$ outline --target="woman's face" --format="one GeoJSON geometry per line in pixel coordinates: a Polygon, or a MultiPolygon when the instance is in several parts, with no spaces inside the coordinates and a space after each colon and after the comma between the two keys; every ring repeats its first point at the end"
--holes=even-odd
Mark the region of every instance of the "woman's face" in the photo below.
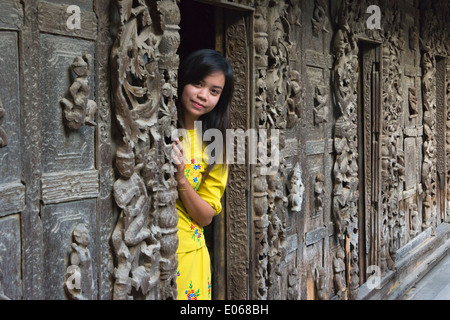
{"type": "Polygon", "coordinates": [[[219,71],[206,76],[203,80],[198,83],[190,84],[185,85],[182,94],[181,101],[183,108],[185,119],[191,121],[196,121],[201,116],[213,110],[219,100],[225,84],[225,74],[221,71],[219,71]]]}

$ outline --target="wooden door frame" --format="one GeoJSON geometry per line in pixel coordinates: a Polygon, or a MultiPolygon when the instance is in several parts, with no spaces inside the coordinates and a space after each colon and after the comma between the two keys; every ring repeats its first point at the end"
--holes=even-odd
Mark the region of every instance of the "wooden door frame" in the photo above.
{"type": "Polygon", "coordinates": [[[373,265],[377,266],[379,263],[378,251],[380,228],[378,217],[380,216],[379,207],[374,206],[374,203],[378,202],[380,198],[380,188],[375,188],[380,184],[381,160],[380,146],[381,120],[381,96],[382,92],[381,87],[382,72],[381,55],[381,44],[377,42],[367,41],[360,39],[358,45],[360,49],[359,62],[358,97],[358,116],[361,120],[358,123],[358,147],[360,156],[359,159],[359,175],[365,179],[359,179],[359,187],[360,191],[358,224],[359,232],[359,250],[360,285],[367,281],[368,276],[366,272],[369,265],[373,265]],[[369,60],[372,69],[374,63],[378,65],[377,76],[378,82],[374,89],[373,79],[369,80],[369,87],[366,86],[366,80],[363,78],[369,73],[373,78],[373,69],[370,71],[365,71],[365,57],[370,51],[374,51],[374,55],[373,60],[369,60]],[[377,146],[373,145],[373,137],[378,134],[377,146]],[[368,240],[374,248],[367,250],[367,246],[368,240]],[[365,100],[369,93],[369,101],[365,100]],[[378,209],[378,213],[374,211],[378,209]]]}
{"type": "MultiPolygon", "coordinates": [[[[243,185],[245,190],[250,190],[251,173],[252,169],[250,165],[230,165],[227,188],[222,199],[223,211],[213,219],[213,223],[209,228],[212,244],[210,248],[212,272],[212,299],[217,300],[248,299],[252,296],[249,287],[249,270],[251,246],[251,225],[250,220],[251,192],[243,192],[243,185]],[[240,203],[239,208],[234,204],[240,203]]],[[[254,80],[253,7],[221,0],[193,0],[215,7],[216,33],[216,50],[223,53],[231,62],[235,76],[235,94],[231,108],[231,115],[232,129],[240,128],[245,131],[253,126],[254,120],[254,101],[249,97],[254,97],[254,80]],[[236,41],[242,41],[247,45],[243,47],[237,46],[230,50],[230,43],[236,41]],[[235,52],[236,48],[244,51],[245,58],[235,52]],[[236,96],[240,92],[245,92],[245,98],[236,96]],[[244,126],[240,125],[244,117],[244,126]]]]}

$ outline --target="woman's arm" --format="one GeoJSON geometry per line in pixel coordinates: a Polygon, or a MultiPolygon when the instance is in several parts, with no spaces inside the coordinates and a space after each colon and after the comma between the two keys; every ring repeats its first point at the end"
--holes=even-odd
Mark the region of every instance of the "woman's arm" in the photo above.
{"type": "Polygon", "coordinates": [[[179,196],[186,210],[190,216],[200,227],[204,227],[210,224],[215,214],[215,212],[211,205],[201,198],[193,188],[184,174],[186,159],[182,143],[177,138],[176,142],[173,146],[173,150],[172,157],[176,165],[177,170],[175,177],[178,183],[178,190],[179,196]]]}
{"type": "Polygon", "coordinates": [[[183,180],[178,181],[178,192],[181,200],[185,208],[191,217],[200,227],[204,227],[210,224],[212,220],[215,215],[214,209],[204,200],[200,197],[190,184],[185,176],[183,180]]]}

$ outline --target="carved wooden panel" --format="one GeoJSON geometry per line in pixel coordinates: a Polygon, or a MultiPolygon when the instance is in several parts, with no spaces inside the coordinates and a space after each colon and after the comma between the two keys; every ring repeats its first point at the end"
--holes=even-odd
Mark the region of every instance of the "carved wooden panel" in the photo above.
{"type": "MultiPolygon", "coordinates": [[[[67,39],[62,37],[46,34],[41,34],[41,59],[40,63],[41,73],[41,89],[49,93],[42,97],[41,103],[46,112],[41,114],[41,123],[46,123],[41,127],[43,174],[67,170],[75,170],[80,171],[94,168],[94,141],[95,128],[83,125],[78,131],[72,131],[65,127],[63,121],[63,106],[59,103],[62,98],[68,96],[68,92],[72,83],[70,79],[74,77],[71,66],[74,59],[85,54],[90,54],[94,57],[94,44],[85,40],[73,39],[67,39]]],[[[91,79],[90,84],[90,93],[94,91],[95,80],[91,79]]],[[[93,95],[87,98],[91,99],[93,95]]]]}
{"type": "MultiPolygon", "coordinates": [[[[248,175],[245,164],[236,164],[230,165],[229,172],[229,181],[226,193],[227,233],[229,237],[227,251],[227,268],[228,278],[227,295],[229,299],[246,299],[249,297],[248,286],[248,275],[247,271],[249,267],[248,227],[247,206],[246,196],[244,190],[248,189],[249,184],[248,179],[248,175]]],[[[226,50],[225,55],[230,60],[235,76],[235,95],[240,95],[243,99],[234,99],[231,108],[231,118],[232,128],[237,128],[247,131],[249,124],[249,104],[246,98],[247,96],[249,81],[248,75],[249,67],[247,22],[243,15],[234,12],[232,16],[227,17],[229,26],[225,33],[226,50]]]]}
{"type": "Polygon", "coordinates": [[[19,72],[19,62],[17,58],[19,53],[18,43],[18,33],[14,31],[0,31],[0,51],[2,52],[0,62],[0,67],[3,75],[0,80],[1,90],[0,88],[1,114],[0,135],[3,142],[0,151],[0,175],[2,178],[1,183],[6,183],[19,181],[21,168],[19,164],[21,155],[20,142],[21,136],[20,127],[14,124],[19,123],[20,115],[20,103],[19,80],[18,76],[19,72]]]}
{"type": "Polygon", "coordinates": [[[0,15],[0,71],[2,75],[0,82],[0,283],[0,296],[7,299],[20,299],[22,295],[22,274],[21,265],[22,247],[21,214],[25,207],[25,187],[22,182],[21,144],[22,134],[20,126],[21,100],[20,96],[19,59],[19,29],[22,25],[23,12],[18,2],[10,1],[6,3],[0,3],[2,9],[0,15]]]}
{"type": "MultiPolygon", "coordinates": [[[[66,293],[64,287],[66,284],[66,274],[69,264],[69,258],[71,250],[71,245],[73,241],[72,235],[73,231],[77,224],[82,223],[86,224],[90,238],[95,240],[96,234],[95,226],[96,224],[96,199],[47,205],[42,210],[43,233],[44,249],[43,258],[45,262],[44,267],[44,297],[47,299],[66,299],[66,293]]],[[[98,265],[95,261],[91,264],[93,277],[92,282],[94,286],[93,298],[97,296],[97,271],[98,265]]],[[[95,242],[91,241],[88,248],[92,257],[96,257],[98,252],[95,242]]]]}
{"type": "Polygon", "coordinates": [[[9,299],[16,300],[22,298],[22,282],[21,259],[21,241],[20,218],[20,214],[14,214],[0,219],[0,274],[2,274],[0,286],[3,292],[0,292],[0,296],[2,294],[9,299]]]}
{"type": "MultiPolygon", "coordinates": [[[[76,132],[67,132],[63,122],[63,112],[59,100],[67,95],[73,81],[84,85],[84,79],[75,79],[71,66],[75,58],[88,54],[95,57],[95,40],[97,31],[96,16],[93,11],[93,1],[79,1],[73,4],[79,7],[85,34],[68,29],[66,22],[70,15],[66,10],[70,4],[58,2],[1,0],[2,14],[0,26],[1,47],[0,66],[2,76],[0,94],[4,113],[2,117],[2,127],[8,138],[8,144],[0,150],[0,222],[2,226],[2,245],[16,236],[15,244],[8,244],[9,259],[3,260],[2,294],[15,299],[67,299],[63,289],[74,222],[85,222],[93,239],[97,234],[97,198],[99,194],[99,181],[95,158],[96,128],[83,128],[76,132]],[[6,260],[21,266],[19,271],[5,264],[6,260]],[[11,281],[15,282],[15,292],[11,290],[11,281]],[[91,203],[86,208],[85,202],[91,203]],[[16,256],[20,256],[18,263],[16,256]]],[[[90,106],[94,102],[95,76],[88,83],[89,88],[80,86],[87,99],[91,99],[90,106]]],[[[91,262],[95,276],[91,298],[97,297],[97,260],[91,262]]],[[[90,250],[96,258],[98,242],[92,242],[90,250]]],[[[98,123],[103,126],[103,120],[98,123]]]]}
{"type": "MultiPolygon", "coordinates": [[[[68,104],[83,106],[90,100],[94,103],[95,80],[90,74],[92,66],[89,62],[83,59],[86,55],[95,56],[95,42],[88,40],[78,39],[79,34],[74,33],[71,38],[60,36],[58,30],[70,33],[66,25],[67,15],[62,14],[68,5],[54,5],[41,2],[39,6],[39,20],[40,36],[39,40],[40,68],[40,89],[48,93],[40,97],[40,104],[42,109],[40,121],[41,125],[42,156],[41,197],[44,204],[41,209],[43,217],[42,224],[43,228],[44,274],[43,280],[46,284],[43,294],[48,299],[55,298],[59,299],[72,298],[64,289],[65,282],[73,230],[78,223],[86,223],[92,239],[97,228],[97,210],[96,199],[99,193],[98,173],[95,162],[95,127],[85,125],[84,112],[75,121],[79,124],[74,127],[70,124],[73,118],[68,112],[74,112],[74,108],[68,109],[68,104]],[[53,24],[48,24],[55,10],[61,11],[60,17],[65,17],[53,24]],[[60,102],[66,100],[66,104],[60,102]]],[[[92,265],[95,277],[94,295],[89,297],[97,296],[97,260],[92,265]]],[[[94,241],[90,246],[90,251],[95,258],[98,247],[94,241]]],[[[85,16],[86,11],[82,11],[81,16],[85,16]]]]}
{"type": "MultiPolygon", "coordinates": [[[[423,241],[427,241],[442,221],[450,221],[450,88],[449,3],[445,0],[409,1],[255,0],[200,0],[210,6],[221,6],[226,14],[224,31],[224,52],[232,62],[236,75],[236,93],[232,108],[233,129],[263,129],[257,136],[269,148],[276,145],[280,153],[279,167],[266,162],[231,166],[226,199],[226,258],[226,277],[227,299],[357,299],[360,286],[368,279],[367,265],[378,266],[387,283],[398,274],[397,262],[423,241]],[[366,23],[368,5],[381,6],[381,29],[370,29],[366,23]],[[370,68],[374,58],[366,56],[362,42],[378,48],[380,66],[370,68]],[[369,81],[358,88],[359,75],[369,81]],[[358,94],[363,94],[358,112],[358,94]]],[[[177,236],[176,188],[169,156],[172,130],[175,126],[180,13],[177,0],[0,0],[0,221],[0,299],[172,299],[176,298],[177,236]],[[71,28],[68,22],[79,11],[81,28],[71,28]],[[74,115],[79,117],[76,126],[67,119],[74,115]]]]}

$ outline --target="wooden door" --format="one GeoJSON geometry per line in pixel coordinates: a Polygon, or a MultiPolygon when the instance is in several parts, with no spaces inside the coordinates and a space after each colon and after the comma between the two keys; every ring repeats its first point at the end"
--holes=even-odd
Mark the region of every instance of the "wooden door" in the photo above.
{"type": "Polygon", "coordinates": [[[359,232],[358,236],[360,280],[360,284],[365,283],[369,275],[366,272],[369,266],[378,265],[379,222],[378,219],[379,202],[380,160],[379,138],[380,134],[380,55],[378,46],[361,43],[360,48],[358,92],[358,152],[359,156],[358,160],[359,172],[359,176],[364,178],[359,179],[359,185],[360,195],[358,205],[358,224],[359,232]]]}
{"type": "Polygon", "coordinates": [[[0,26],[0,69],[2,74],[0,96],[5,114],[1,127],[9,141],[0,150],[0,269],[3,273],[2,286],[4,295],[13,299],[58,299],[75,298],[76,293],[67,289],[67,280],[73,273],[70,268],[75,262],[69,258],[75,251],[75,246],[87,254],[86,268],[77,266],[86,275],[71,284],[83,286],[86,298],[92,299],[102,295],[108,297],[107,265],[99,263],[101,257],[108,256],[108,239],[110,212],[108,181],[111,169],[111,162],[108,153],[110,143],[109,128],[106,72],[104,67],[107,56],[107,31],[103,25],[99,27],[97,17],[104,18],[108,3],[97,1],[28,1],[2,0],[0,26]],[[85,243],[73,234],[75,226],[84,224],[85,243]],[[100,181],[104,182],[104,197],[100,200],[100,181]],[[98,96],[104,97],[101,104],[98,96]],[[87,121],[89,110],[92,116],[87,121]]]}

